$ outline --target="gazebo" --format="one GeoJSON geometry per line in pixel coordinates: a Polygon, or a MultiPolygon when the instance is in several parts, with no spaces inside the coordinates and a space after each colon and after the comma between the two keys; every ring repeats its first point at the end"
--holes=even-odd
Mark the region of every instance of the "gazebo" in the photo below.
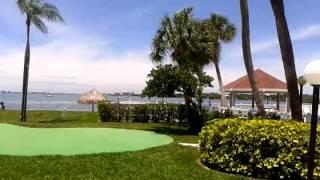
{"type": "MultiPolygon", "coordinates": [[[[284,82],[265,72],[260,69],[258,69],[254,71],[254,75],[256,80],[257,86],[259,90],[262,94],[264,96],[268,94],[276,94],[277,96],[277,110],[280,111],[280,94],[287,94],[287,86],[284,82]]],[[[239,93],[244,94],[248,93],[252,94],[252,91],[248,76],[249,75],[246,75],[224,86],[224,88],[225,92],[229,92],[230,94],[230,107],[236,106],[235,105],[235,94],[239,93]]],[[[254,99],[252,95],[252,108],[254,108],[254,99]]],[[[287,111],[289,110],[287,107],[287,111]]]]}

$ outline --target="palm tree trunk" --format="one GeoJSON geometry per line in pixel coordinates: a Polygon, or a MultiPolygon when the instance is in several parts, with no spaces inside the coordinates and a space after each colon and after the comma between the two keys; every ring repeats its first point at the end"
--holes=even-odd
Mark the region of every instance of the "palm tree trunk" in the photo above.
{"type": "Polygon", "coordinates": [[[222,107],[226,107],[227,105],[225,94],[224,87],[223,89],[223,85],[220,69],[219,64],[215,62],[214,65],[216,70],[219,86],[219,88],[221,96],[221,105],[222,107]]]}
{"type": "Polygon", "coordinates": [[[197,92],[198,90],[197,94],[198,98],[197,96],[198,106],[198,108],[201,113],[202,107],[203,98],[202,95],[203,97],[202,93],[203,89],[202,91],[202,87],[198,87],[197,92]]]}
{"type": "Polygon", "coordinates": [[[291,112],[292,119],[300,120],[304,119],[302,117],[302,110],[299,100],[298,102],[299,96],[299,94],[297,82],[297,78],[295,65],[293,49],[289,31],[285,15],[284,8],[283,0],[270,0],[273,11],[275,18],[276,23],[279,42],[281,51],[285,74],[287,83],[288,95],[290,100],[290,104],[291,112]]]}
{"type": "Polygon", "coordinates": [[[28,16],[26,21],[27,29],[27,42],[25,51],[24,64],[23,84],[22,93],[22,101],[21,110],[21,114],[20,118],[21,122],[26,122],[27,118],[26,112],[27,106],[27,102],[28,84],[29,69],[30,59],[30,43],[29,39],[30,35],[30,27],[31,23],[30,21],[30,17],[28,16]]]}
{"type": "Polygon", "coordinates": [[[263,103],[261,95],[257,86],[254,74],[254,69],[252,61],[251,51],[250,40],[250,35],[249,18],[248,5],[247,0],[240,0],[241,17],[242,21],[242,45],[244,62],[251,86],[253,94],[258,110],[258,114],[261,115],[265,115],[265,112],[263,103]]]}
{"type": "Polygon", "coordinates": [[[186,116],[189,127],[191,125],[190,120],[191,115],[190,112],[191,107],[190,107],[192,103],[191,104],[192,100],[188,95],[185,94],[187,93],[184,93],[184,97],[186,110],[186,116]]]}

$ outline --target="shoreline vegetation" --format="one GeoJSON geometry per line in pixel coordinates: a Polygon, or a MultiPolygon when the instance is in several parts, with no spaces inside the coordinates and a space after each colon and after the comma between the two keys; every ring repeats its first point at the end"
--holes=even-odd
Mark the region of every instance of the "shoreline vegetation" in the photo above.
{"type": "MultiPolygon", "coordinates": [[[[103,94],[104,96],[108,95],[109,96],[132,96],[143,97],[141,93],[135,93],[126,92],[122,93],[111,93],[103,94]]],[[[206,99],[211,98],[209,99],[215,100],[219,100],[221,99],[221,95],[218,93],[213,92],[211,93],[203,93],[203,98],[206,99]]],[[[250,100],[252,99],[252,95],[248,94],[236,94],[235,97],[239,100],[250,100]]],[[[312,103],[312,95],[306,94],[304,94],[303,97],[303,103],[312,103]]],[[[3,94],[21,94],[21,92],[9,91],[0,91],[0,95],[3,94]]],[[[56,92],[58,93],[52,93],[50,94],[57,95],[80,95],[80,93],[62,93],[56,92]]],[[[183,98],[183,94],[179,93],[176,94],[173,94],[175,95],[171,97],[178,98],[183,98]]],[[[48,93],[46,92],[38,92],[34,91],[36,92],[31,92],[28,94],[42,94],[46,95],[48,93]]],[[[281,95],[280,98],[281,101],[285,101],[286,100],[286,96],[285,95],[281,95]]],[[[274,101],[276,100],[276,96],[269,96],[269,100],[274,101]]],[[[0,97],[0,102],[1,100],[1,95],[0,97]]],[[[146,98],[148,98],[148,97],[144,97],[146,98]]],[[[162,97],[157,97],[160,98],[162,97]]]]}

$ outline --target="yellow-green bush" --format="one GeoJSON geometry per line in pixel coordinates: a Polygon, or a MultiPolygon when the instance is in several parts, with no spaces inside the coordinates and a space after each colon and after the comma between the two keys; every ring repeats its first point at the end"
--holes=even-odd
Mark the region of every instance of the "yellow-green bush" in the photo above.
{"type": "MultiPolygon", "coordinates": [[[[211,168],[216,169],[230,173],[240,174],[253,177],[278,179],[280,178],[301,179],[305,178],[307,170],[306,161],[308,147],[310,126],[307,124],[290,121],[262,120],[224,119],[226,120],[214,120],[207,123],[200,133],[200,145],[201,161],[207,166],[211,168]]],[[[319,158],[320,146],[318,143],[316,149],[317,154],[316,161],[315,176],[320,177],[320,162],[319,158]]]]}

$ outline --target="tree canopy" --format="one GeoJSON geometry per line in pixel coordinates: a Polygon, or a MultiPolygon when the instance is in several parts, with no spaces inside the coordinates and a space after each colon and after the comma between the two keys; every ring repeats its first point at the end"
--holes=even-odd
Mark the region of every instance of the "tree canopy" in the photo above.
{"type": "Polygon", "coordinates": [[[171,64],[167,64],[165,65],[160,65],[155,68],[151,70],[150,74],[148,76],[147,86],[143,91],[143,95],[150,97],[155,97],[153,96],[162,97],[174,97],[175,92],[181,92],[186,95],[192,97],[196,96],[197,88],[200,87],[212,87],[212,84],[213,78],[207,75],[203,72],[199,75],[192,74],[189,70],[178,67],[171,64]]]}
{"type": "Polygon", "coordinates": [[[51,22],[64,22],[64,20],[60,13],[60,12],[56,6],[52,4],[45,2],[42,0],[17,0],[17,5],[22,14],[25,14],[27,17],[27,22],[29,21],[30,22],[38,28],[41,32],[46,33],[48,32],[48,29],[43,20],[44,19],[51,22]]]}

